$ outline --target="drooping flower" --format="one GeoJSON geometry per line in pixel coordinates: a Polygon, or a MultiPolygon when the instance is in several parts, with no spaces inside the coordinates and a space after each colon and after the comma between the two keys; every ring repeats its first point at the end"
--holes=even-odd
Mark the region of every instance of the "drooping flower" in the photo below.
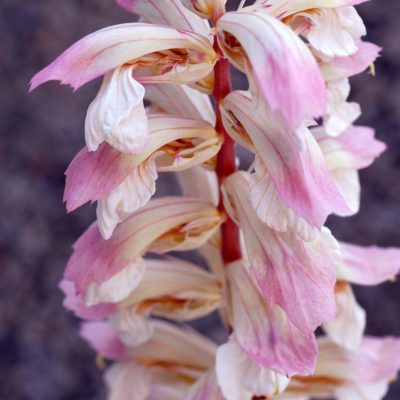
{"type": "Polygon", "coordinates": [[[252,201],[259,217],[270,226],[279,231],[285,231],[289,228],[297,232],[305,239],[315,237],[312,227],[321,228],[325,222],[328,215],[333,212],[342,214],[348,212],[348,208],[342,196],[336,187],[329,173],[322,151],[308,129],[304,127],[294,135],[278,117],[271,113],[260,119],[251,98],[247,92],[234,91],[223,100],[222,108],[224,125],[228,133],[237,141],[249,150],[257,154],[256,173],[252,185],[252,201]]]}
{"type": "Polygon", "coordinates": [[[249,261],[249,270],[256,280],[268,302],[272,305],[279,305],[286,313],[291,322],[304,332],[311,332],[323,322],[334,318],[335,312],[334,288],[336,277],[335,271],[340,259],[340,250],[338,244],[327,228],[322,229],[317,238],[309,242],[304,242],[293,231],[278,232],[270,228],[259,219],[251,203],[249,191],[249,174],[238,172],[229,177],[225,182],[223,188],[225,206],[231,217],[242,230],[245,246],[249,261]],[[318,307],[313,306],[318,303],[318,307]]]}
{"type": "Polygon", "coordinates": [[[246,73],[250,83],[250,88],[260,117],[263,118],[265,112],[278,112],[282,114],[289,130],[293,131],[300,127],[304,120],[320,116],[324,113],[326,104],[326,91],[323,79],[316,60],[304,42],[290,29],[275,18],[269,15],[261,9],[249,12],[244,10],[237,12],[228,12],[217,21],[219,43],[224,54],[238,69],[246,73]]]}
{"type": "MultiPolygon", "coordinates": [[[[97,97],[89,108],[86,122],[85,137],[89,150],[95,150],[104,140],[121,151],[132,153],[140,152],[146,143],[148,133],[146,129],[146,119],[143,102],[144,90],[141,83],[197,83],[210,74],[216,61],[216,54],[208,38],[196,33],[166,26],[160,26],[143,23],[129,23],[105,28],[82,39],[67,50],[51,64],[34,76],[31,82],[31,91],[48,80],[59,80],[64,84],[69,84],[75,89],[100,76],[106,74],[103,84],[97,97]]],[[[205,86],[199,83],[200,87],[205,86]]]]}
{"type": "Polygon", "coordinates": [[[238,261],[227,266],[228,294],[227,298],[228,306],[229,324],[233,330],[234,341],[240,346],[249,359],[259,367],[274,371],[284,376],[303,375],[311,375],[314,369],[317,352],[315,339],[312,331],[304,332],[295,327],[288,318],[285,312],[277,305],[270,304],[260,290],[257,284],[251,277],[247,271],[250,267],[246,265],[247,261],[238,261]]]}
{"type": "MultiPolygon", "coordinates": [[[[110,400],[121,400],[129,398],[140,400],[155,399],[175,399],[184,398],[190,387],[202,374],[213,366],[216,347],[210,340],[190,330],[184,330],[163,321],[151,320],[146,322],[151,332],[147,340],[137,345],[126,345],[118,336],[117,332],[104,322],[97,322],[84,324],[80,333],[98,353],[106,358],[117,360],[106,372],[105,379],[110,392],[110,400]]],[[[130,334],[134,339],[138,331],[132,328],[130,334]]]]}
{"type": "Polygon", "coordinates": [[[354,399],[380,400],[384,397],[388,389],[388,384],[400,368],[400,363],[398,357],[392,357],[399,352],[400,340],[391,337],[377,338],[367,336],[363,338],[361,345],[358,350],[354,351],[345,350],[332,342],[327,338],[318,339],[319,354],[315,375],[310,377],[294,377],[290,382],[287,389],[283,395],[276,397],[280,400],[306,400],[313,398],[345,400],[354,399]]]}
{"type": "Polygon", "coordinates": [[[121,153],[104,143],[96,152],[89,152],[86,148],[82,149],[74,159],[66,172],[66,185],[64,199],[67,204],[67,210],[71,211],[89,201],[98,201],[97,214],[99,228],[103,237],[108,239],[118,223],[124,220],[128,214],[145,205],[150,199],[156,190],[155,183],[159,172],[181,171],[208,162],[217,154],[222,144],[222,139],[210,124],[204,121],[181,117],[165,115],[149,115],[149,140],[142,152],[138,154],[121,153]]]}
{"type": "Polygon", "coordinates": [[[366,325],[366,313],[357,302],[350,284],[363,285],[377,285],[383,282],[394,278],[400,272],[400,249],[394,248],[365,247],[344,243],[340,243],[343,259],[337,271],[337,280],[335,292],[337,316],[332,320],[324,323],[323,328],[333,342],[346,349],[356,351],[360,346],[366,325]]]}
{"type": "Polygon", "coordinates": [[[74,282],[77,293],[83,296],[88,306],[104,302],[117,302],[127,297],[134,288],[133,281],[138,283],[142,280],[145,268],[142,256],[148,251],[163,253],[173,250],[186,250],[198,248],[206,242],[217,230],[224,219],[211,204],[198,199],[179,197],[165,197],[150,201],[146,206],[133,213],[118,226],[109,240],[105,240],[101,237],[97,224],[92,224],[74,245],[74,252],[69,261],[65,273],[65,279],[74,282]]]}

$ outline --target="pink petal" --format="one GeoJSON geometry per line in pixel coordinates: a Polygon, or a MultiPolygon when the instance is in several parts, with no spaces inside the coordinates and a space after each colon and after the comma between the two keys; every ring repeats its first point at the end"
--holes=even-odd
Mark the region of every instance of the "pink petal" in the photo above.
{"type": "Polygon", "coordinates": [[[80,40],[69,48],[52,63],[33,77],[31,81],[31,90],[50,80],[59,80],[63,84],[68,84],[75,89],[115,68],[131,61],[135,61],[148,54],[169,49],[184,48],[202,54],[204,59],[216,56],[207,38],[192,32],[188,32],[170,27],[139,23],[127,23],[108,27],[93,33],[80,40]]]}
{"type": "Polygon", "coordinates": [[[382,142],[375,139],[375,133],[372,128],[361,126],[352,126],[337,138],[344,151],[348,152],[352,156],[353,162],[353,168],[360,169],[370,166],[377,157],[381,155],[383,151],[385,151],[387,146],[382,142]]]}
{"type": "Polygon", "coordinates": [[[117,334],[109,324],[105,322],[91,322],[89,323],[82,323],[80,331],[80,335],[89,342],[92,348],[107,359],[116,360],[123,358],[126,350],[124,345],[119,339],[117,334]]]}
{"type": "Polygon", "coordinates": [[[244,171],[230,176],[226,181],[224,186],[225,202],[226,207],[231,216],[238,222],[243,234],[248,257],[250,262],[250,271],[255,278],[269,303],[279,305],[286,313],[291,322],[302,331],[306,333],[311,332],[323,322],[335,318],[335,308],[334,287],[336,279],[335,271],[340,255],[338,245],[327,228],[323,228],[318,238],[311,242],[304,242],[292,232],[279,233],[269,228],[260,221],[253,208],[249,194],[249,176],[244,171]]]}
{"type": "Polygon", "coordinates": [[[75,286],[73,282],[65,280],[62,280],[59,285],[60,289],[64,292],[65,298],[63,304],[64,307],[74,312],[75,315],[83,319],[88,320],[99,320],[109,316],[115,312],[116,306],[113,304],[107,303],[103,303],[95,305],[90,307],[86,306],[84,300],[81,295],[76,294],[75,286]]]}
{"type": "Polygon", "coordinates": [[[255,283],[251,279],[241,262],[231,263],[227,268],[232,296],[232,324],[235,337],[248,356],[258,365],[289,377],[293,375],[310,375],[314,371],[317,354],[317,350],[315,338],[311,332],[303,333],[289,321],[285,313],[279,307],[270,305],[263,297],[255,283]]]}
{"type": "Polygon", "coordinates": [[[325,84],[316,61],[304,42],[293,31],[280,21],[261,10],[253,12],[229,12],[219,19],[217,26],[220,31],[225,33],[225,39],[221,32],[219,38],[223,52],[235,65],[248,73],[254,98],[267,104],[268,108],[282,113],[290,129],[297,129],[305,119],[321,116],[324,112],[326,104],[326,93],[325,84]],[[246,56],[232,48],[226,40],[226,33],[233,35],[239,42],[246,56]]]}
{"type": "Polygon", "coordinates": [[[326,80],[329,81],[352,76],[361,73],[371,65],[379,56],[379,54],[382,49],[376,45],[368,42],[362,41],[358,43],[358,51],[353,55],[346,57],[337,57],[325,63],[321,63],[321,69],[326,80]]]}
{"type": "Polygon", "coordinates": [[[400,271],[400,248],[380,248],[375,246],[365,247],[341,242],[340,244],[343,254],[343,265],[338,272],[338,279],[348,281],[355,284],[366,285],[377,285],[395,277],[400,271]]]}
{"type": "Polygon", "coordinates": [[[97,151],[93,152],[89,152],[86,147],[81,150],[73,160],[65,173],[66,177],[66,183],[64,195],[64,200],[69,213],[89,201],[93,202],[104,197],[123,182],[132,171],[137,163],[137,159],[131,155],[119,152],[106,143],[102,143],[97,151]]]}
{"type": "MultiPolygon", "coordinates": [[[[193,222],[202,222],[208,227],[208,231],[194,238],[188,234],[186,248],[193,249],[202,245],[211,234],[219,227],[217,210],[210,204],[199,200],[180,197],[164,197],[149,202],[146,206],[133,213],[115,229],[113,236],[108,240],[104,240],[101,236],[97,224],[92,224],[74,245],[74,251],[68,262],[65,273],[65,279],[73,281],[76,287],[77,293],[85,295],[88,287],[94,284],[98,285],[108,281],[125,269],[139,263],[140,256],[160,237],[174,228],[193,222]],[[209,228],[210,222],[216,223],[209,228]]],[[[166,242],[161,241],[162,250],[155,245],[155,250],[163,251],[169,251],[173,248],[184,247],[186,239],[183,232],[179,235],[185,239],[179,242],[174,240],[173,234],[166,242]]]]}
{"type": "Polygon", "coordinates": [[[343,213],[349,210],[342,196],[336,187],[331,177],[321,150],[309,130],[305,127],[297,132],[298,138],[289,130],[275,114],[264,115],[265,122],[260,120],[249,95],[245,92],[235,91],[228,95],[221,106],[225,114],[231,112],[235,118],[232,124],[228,118],[224,117],[223,121],[229,135],[234,128],[235,121],[238,120],[245,129],[270,175],[272,181],[283,202],[297,215],[301,217],[313,226],[320,228],[325,222],[328,215],[332,213],[343,213]]]}

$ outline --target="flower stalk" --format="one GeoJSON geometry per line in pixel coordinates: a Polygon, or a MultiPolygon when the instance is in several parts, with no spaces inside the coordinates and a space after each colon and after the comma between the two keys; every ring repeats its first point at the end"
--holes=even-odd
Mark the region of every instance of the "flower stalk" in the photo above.
{"type": "MultiPolygon", "coordinates": [[[[229,61],[223,55],[216,39],[214,43],[214,48],[219,58],[214,69],[215,79],[215,84],[213,94],[213,98],[215,106],[216,120],[216,130],[224,139],[221,149],[217,156],[216,172],[218,177],[219,187],[221,187],[225,179],[237,171],[235,151],[235,143],[231,137],[227,133],[222,121],[220,105],[223,100],[232,90],[229,61]]],[[[237,226],[225,211],[225,209],[222,195],[220,195],[220,201],[218,207],[221,212],[226,214],[227,218],[221,227],[221,249],[222,257],[225,263],[229,263],[241,259],[240,241],[239,230],[237,226]]]]}

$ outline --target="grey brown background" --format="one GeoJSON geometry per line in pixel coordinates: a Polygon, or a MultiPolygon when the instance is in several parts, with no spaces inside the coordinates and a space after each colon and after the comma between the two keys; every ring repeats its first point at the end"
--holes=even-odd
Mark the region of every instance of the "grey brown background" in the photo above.
{"type": "MultiPolygon", "coordinates": [[[[100,375],[95,367],[93,353],[77,336],[77,321],[61,308],[62,297],[57,287],[73,242],[94,218],[93,208],[86,207],[67,216],[62,204],[63,172],[74,155],[83,144],[83,124],[86,108],[96,92],[98,82],[91,83],[74,94],[68,88],[49,83],[28,96],[27,90],[30,77],[47,64],[69,45],[86,34],[108,25],[131,21],[132,17],[117,7],[112,0],[0,0],[0,11],[0,268],[0,399],[21,400],[92,400],[105,398],[100,375]]],[[[353,80],[353,98],[362,103],[364,111],[361,123],[376,126],[379,138],[389,144],[389,149],[373,167],[362,172],[363,191],[361,213],[350,219],[331,219],[330,224],[338,238],[362,244],[400,245],[400,108],[400,2],[393,0],[375,0],[358,7],[369,30],[368,39],[384,47],[384,53],[377,65],[377,77],[373,78],[365,74],[353,80]]],[[[399,283],[388,283],[375,288],[357,288],[360,303],[369,311],[368,333],[376,335],[400,335],[399,283]]],[[[160,186],[164,194],[175,185],[168,177],[160,186]]],[[[400,384],[393,386],[388,399],[399,399],[400,384]]]]}

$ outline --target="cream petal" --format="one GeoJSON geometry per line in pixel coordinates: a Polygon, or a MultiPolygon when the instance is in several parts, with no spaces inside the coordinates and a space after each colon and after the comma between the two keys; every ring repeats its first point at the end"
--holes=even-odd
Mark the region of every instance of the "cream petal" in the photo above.
{"type": "Polygon", "coordinates": [[[363,22],[354,7],[340,7],[336,8],[326,8],[318,9],[311,13],[306,12],[299,14],[302,18],[310,19],[311,25],[304,34],[308,41],[314,49],[329,57],[344,57],[356,53],[358,49],[357,44],[361,37],[366,34],[366,29],[363,22]]]}
{"type": "Polygon", "coordinates": [[[202,17],[209,19],[221,14],[225,9],[225,5],[227,0],[181,0],[183,5],[193,12],[202,17]]]}
{"type": "Polygon", "coordinates": [[[201,34],[205,36],[210,35],[210,25],[207,21],[188,11],[182,4],[181,0],[117,0],[117,3],[122,7],[128,11],[139,15],[151,24],[171,26],[189,31],[192,31],[201,34]]]}
{"type": "Polygon", "coordinates": [[[204,120],[208,122],[213,126],[215,125],[216,118],[214,110],[209,96],[185,85],[148,84],[146,88],[145,98],[165,112],[172,115],[195,118],[204,120]]]}
{"type": "Polygon", "coordinates": [[[129,347],[135,347],[150,340],[154,333],[154,327],[147,319],[147,318],[135,312],[135,310],[121,309],[110,318],[110,323],[117,333],[122,342],[129,347]]]}
{"type": "Polygon", "coordinates": [[[147,118],[143,100],[145,91],[144,87],[133,78],[133,66],[118,68],[106,74],[99,92],[95,99],[90,105],[87,114],[85,124],[85,137],[87,146],[90,151],[96,151],[99,145],[104,141],[108,143],[118,151],[130,153],[137,153],[143,150],[147,142],[149,135],[147,118]]]}
{"type": "Polygon", "coordinates": [[[105,375],[105,381],[108,388],[109,394],[108,400],[147,400],[149,397],[151,389],[152,377],[152,370],[148,367],[132,361],[127,362],[121,362],[113,364],[107,371],[105,375]]]}
{"type": "Polygon", "coordinates": [[[177,177],[183,193],[186,196],[203,199],[217,206],[219,202],[219,187],[216,173],[200,165],[198,165],[186,170],[181,171],[177,174],[177,177]]]}
{"type": "Polygon", "coordinates": [[[332,341],[348,350],[357,350],[361,343],[363,334],[366,326],[366,313],[357,302],[350,285],[343,283],[338,283],[335,290],[336,306],[336,310],[337,314],[336,318],[323,324],[323,328],[332,341]]]}
{"type": "Polygon", "coordinates": [[[251,361],[241,349],[234,338],[232,336],[227,343],[219,347],[216,358],[216,371],[218,382],[224,395],[227,400],[250,400],[255,396],[269,396],[277,394],[283,391],[287,385],[288,379],[265,368],[260,367],[251,361]]]}
{"type": "Polygon", "coordinates": [[[86,290],[85,302],[88,307],[103,303],[116,303],[127,297],[131,292],[140,282],[143,278],[145,271],[145,265],[142,258],[138,257],[137,259],[106,281],[99,283],[93,283],[88,286],[86,290]]]}
{"type": "Polygon", "coordinates": [[[219,387],[216,379],[215,370],[213,369],[206,373],[190,388],[189,393],[185,396],[185,400],[226,400],[223,395],[219,387]]]}
{"type": "Polygon", "coordinates": [[[299,12],[302,11],[319,8],[334,8],[346,6],[356,5],[364,2],[368,0],[291,0],[282,2],[282,0],[256,0],[254,4],[257,6],[261,6],[266,7],[269,13],[274,16],[278,18],[284,18],[299,12]]]}
{"type": "Polygon", "coordinates": [[[156,190],[156,181],[158,177],[157,170],[154,158],[150,157],[133,170],[129,176],[117,187],[110,192],[107,196],[98,200],[96,215],[100,232],[105,239],[109,239],[116,226],[130,213],[147,204],[156,190]]]}
{"type": "Polygon", "coordinates": [[[327,134],[331,136],[338,136],[351,126],[351,125],[361,114],[361,109],[358,103],[350,102],[346,102],[350,92],[350,85],[348,79],[344,78],[345,79],[336,80],[328,82],[327,86],[328,92],[328,102],[326,114],[324,117],[324,127],[327,134]]]}

